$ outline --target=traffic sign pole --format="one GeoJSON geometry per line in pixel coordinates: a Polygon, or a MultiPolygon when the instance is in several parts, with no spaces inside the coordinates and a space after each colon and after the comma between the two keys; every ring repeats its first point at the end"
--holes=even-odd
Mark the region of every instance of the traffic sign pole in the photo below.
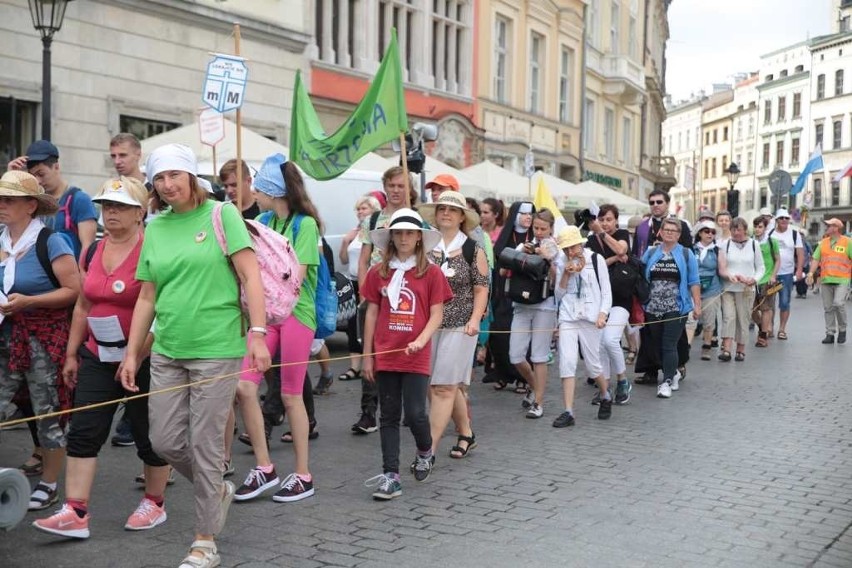
{"type": "MultiPolygon", "coordinates": [[[[243,211],[242,202],[242,179],[243,175],[242,160],[241,127],[242,123],[241,116],[241,104],[236,111],[236,136],[237,166],[236,170],[237,186],[237,207],[241,216],[243,211]]],[[[240,32],[240,25],[235,23],[234,26],[235,52],[235,56],[240,56],[240,43],[241,39],[240,32]]]]}

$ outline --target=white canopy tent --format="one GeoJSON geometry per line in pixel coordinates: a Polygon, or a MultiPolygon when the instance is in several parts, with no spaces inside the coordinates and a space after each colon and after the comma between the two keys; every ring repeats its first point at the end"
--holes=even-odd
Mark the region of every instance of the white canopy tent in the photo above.
{"type": "MultiPolygon", "coordinates": [[[[190,147],[197,156],[200,175],[215,177],[219,172],[214,171],[212,147],[202,144],[200,140],[198,123],[192,123],[143,140],[141,141],[143,157],[159,146],[172,143],[180,143],[190,147]]],[[[257,170],[268,156],[279,153],[289,157],[289,149],[284,145],[269,139],[243,126],[241,130],[242,134],[242,159],[252,168],[257,170]]],[[[228,160],[236,157],[236,124],[225,118],[225,138],[216,146],[217,160],[216,167],[218,168],[228,160]]],[[[354,163],[351,169],[366,171],[382,172],[393,164],[372,151],[354,163]]]]}
{"type": "Polygon", "coordinates": [[[505,169],[487,160],[467,168],[461,171],[478,186],[486,188],[488,194],[503,200],[507,204],[521,200],[532,199],[536,186],[531,184],[529,179],[505,169]]]}
{"type": "Polygon", "coordinates": [[[592,195],[595,202],[599,205],[606,203],[611,203],[617,206],[620,212],[629,215],[641,215],[649,211],[647,203],[639,201],[593,181],[588,180],[576,185],[579,192],[592,195]]]}

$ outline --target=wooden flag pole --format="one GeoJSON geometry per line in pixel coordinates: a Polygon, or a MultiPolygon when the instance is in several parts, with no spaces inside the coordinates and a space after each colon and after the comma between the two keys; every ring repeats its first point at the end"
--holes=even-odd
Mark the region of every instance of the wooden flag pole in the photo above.
{"type": "Polygon", "coordinates": [[[401,131],[400,136],[400,144],[401,160],[405,182],[405,207],[410,208],[411,206],[410,196],[411,192],[410,183],[410,177],[407,164],[407,150],[406,146],[405,133],[401,131]]]}
{"type": "Polygon", "coordinates": [[[217,160],[216,145],[212,145],[212,151],[213,173],[213,177],[215,178],[218,174],[217,164],[217,160]]]}
{"type": "MultiPolygon", "coordinates": [[[[236,109],[236,152],[237,166],[236,171],[237,193],[237,207],[241,216],[243,211],[242,202],[242,187],[243,179],[242,156],[241,125],[242,125],[241,108],[236,109]]],[[[234,24],[235,55],[240,57],[240,28],[239,24],[234,24]]],[[[215,155],[215,146],[214,148],[214,157],[215,155]]]]}

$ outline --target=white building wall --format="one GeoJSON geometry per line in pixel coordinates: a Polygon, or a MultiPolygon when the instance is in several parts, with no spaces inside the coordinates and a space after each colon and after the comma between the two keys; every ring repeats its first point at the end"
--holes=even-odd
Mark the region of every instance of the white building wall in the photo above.
{"type": "MultiPolygon", "coordinates": [[[[66,179],[92,192],[114,171],[108,159],[109,138],[118,133],[120,114],[181,124],[192,123],[200,106],[203,79],[211,51],[233,53],[232,22],[239,21],[242,29],[241,55],[247,58],[250,72],[243,113],[244,125],[286,143],[286,126],[289,122],[292,91],[296,69],[306,68],[303,54],[308,40],[302,3],[279,0],[265,0],[255,3],[220,3],[209,0],[198,3],[176,0],[106,2],[91,0],[80,0],[69,3],[62,29],[54,36],[52,75],[52,140],[60,149],[60,163],[66,179]]],[[[0,65],[0,97],[13,96],[24,102],[41,103],[41,43],[24,0],[0,0],[0,51],[4,65],[0,65]]],[[[23,147],[40,135],[40,110],[35,132],[21,132],[23,147]]]]}

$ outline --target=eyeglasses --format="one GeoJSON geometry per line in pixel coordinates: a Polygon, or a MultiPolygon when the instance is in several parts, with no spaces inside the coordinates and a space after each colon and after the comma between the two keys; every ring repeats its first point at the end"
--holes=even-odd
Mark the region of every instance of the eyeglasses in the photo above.
{"type": "Polygon", "coordinates": [[[663,200],[650,200],[649,203],[651,205],[661,205],[665,203],[665,201],[663,200]]]}
{"type": "Polygon", "coordinates": [[[672,233],[678,233],[682,232],[678,229],[670,228],[665,228],[661,229],[661,232],[672,233]]]}

